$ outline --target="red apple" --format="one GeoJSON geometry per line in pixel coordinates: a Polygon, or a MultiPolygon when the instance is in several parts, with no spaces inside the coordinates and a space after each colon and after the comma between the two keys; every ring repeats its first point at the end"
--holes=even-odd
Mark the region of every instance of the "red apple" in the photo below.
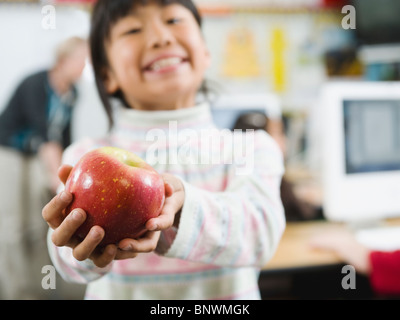
{"type": "Polygon", "coordinates": [[[138,238],[146,231],[144,225],[150,218],[157,217],[161,212],[165,198],[164,181],[157,171],[136,155],[125,150],[113,147],[102,147],[86,153],[73,168],[66,183],[66,189],[73,194],[73,200],[66,210],[66,215],[76,208],[82,208],[87,213],[87,219],[76,232],[76,236],[83,239],[94,225],[101,226],[105,231],[105,235],[100,245],[104,246],[111,243],[116,244],[121,240],[127,238],[138,238]]]}

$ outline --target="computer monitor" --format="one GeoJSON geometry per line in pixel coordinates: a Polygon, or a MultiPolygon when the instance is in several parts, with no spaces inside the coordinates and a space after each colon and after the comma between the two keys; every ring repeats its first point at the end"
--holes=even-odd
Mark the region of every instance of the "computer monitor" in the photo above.
{"type": "Polygon", "coordinates": [[[376,221],[388,218],[400,216],[400,83],[386,82],[342,82],[326,84],[322,90],[319,107],[323,109],[323,164],[322,168],[323,206],[325,217],[329,220],[348,222],[365,221],[376,221]]]}
{"type": "Polygon", "coordinates": [[[216,98],[211,105],[211,110],[214,122],[221,129],[228,129],[232,130],[238,117],[244,113],[255,112],[262,112],[272,119],[281,119],[281,108],[279,99],[276,95],[267,93],[256,93],[258,94],[247,93],[243,94],[222,94],[216,98]]]}
{"type": "Polygon", "coordinates": [[[394,43],[400,43],[400,21],[398,14],[400,11],[400,1],[396,0],[382,0],[378,1],[374,0],[350,0],[349,3],[355,7],[356,13],[356,27],[355,32],[359,45],[372,45],[394,43]]]}

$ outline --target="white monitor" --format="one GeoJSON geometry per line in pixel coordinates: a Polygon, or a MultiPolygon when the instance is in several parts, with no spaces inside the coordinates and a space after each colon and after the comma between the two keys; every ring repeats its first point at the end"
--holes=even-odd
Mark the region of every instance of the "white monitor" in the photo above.
{"type": "Polygon", "coordinates": [[[323,207],[325,217],[329,220],[348,222],[365,221],[375,221],[400,216],[400,82],[340,82],[338,83],[329,83],[323,88],[319,107],[323,109],[323,160],[322,181],[324,198],[323,207]]]}

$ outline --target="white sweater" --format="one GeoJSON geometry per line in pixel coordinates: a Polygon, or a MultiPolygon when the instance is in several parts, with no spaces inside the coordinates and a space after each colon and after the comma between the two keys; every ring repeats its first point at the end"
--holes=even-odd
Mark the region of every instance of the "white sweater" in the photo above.
{"type": "Polygon", "coordinates": [[[144,253],[133,259],[114,261],[104,269],[97,268],[90,260],[79,262],[73,258],[71,249],[55,247],[49,240],[49,250],[54,264],[62,276],[68,280],[88,284],[86,299],[259,299],[258,279],[259,271],[269,260],[275,252],[285,226],[284,212],[281,202],[279,188],[284,169],[282,155],[275,141],[264,131],[239,135],[226,130],[220,130],[213,124],[209,105],[203,104],[191,108],[173,111],[156,111],[120,110],[117,119],[116,127],[110,135],[97,141],[89,139],[76,143],[66,150],[63,162],[74,165],[85,152],[100,146],[110,145],[130,150],[147,161],[160,173],[168,172],[181,178],[185,188],[185,199],[178,230],[170,229],[162,233],[160,247],[167,248],[166,252],[144,253]]]}

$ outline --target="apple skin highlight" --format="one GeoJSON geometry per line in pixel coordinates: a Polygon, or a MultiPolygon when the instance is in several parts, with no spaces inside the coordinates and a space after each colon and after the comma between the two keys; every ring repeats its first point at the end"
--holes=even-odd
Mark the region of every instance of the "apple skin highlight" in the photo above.
{"type": "Polygon", "coordinates": [[[93,226],[97,225],[105,229],[105,236],[99,245],[116,244],[123,239],[128,238],[136,239],[146,232],[145,223],[150,219],[158,216],[161,212],[165,199],[164,181],[157,171],[136,155],[125,150],[113,147],[103,147],[86,153],[73,168],[66,183],[66,190],[72,193],[73,200],[66,210],[66,214],[77,208],[83,209],[87,215],[85,222],[78,228],[76,235],[83,240],[93,226]]]}

